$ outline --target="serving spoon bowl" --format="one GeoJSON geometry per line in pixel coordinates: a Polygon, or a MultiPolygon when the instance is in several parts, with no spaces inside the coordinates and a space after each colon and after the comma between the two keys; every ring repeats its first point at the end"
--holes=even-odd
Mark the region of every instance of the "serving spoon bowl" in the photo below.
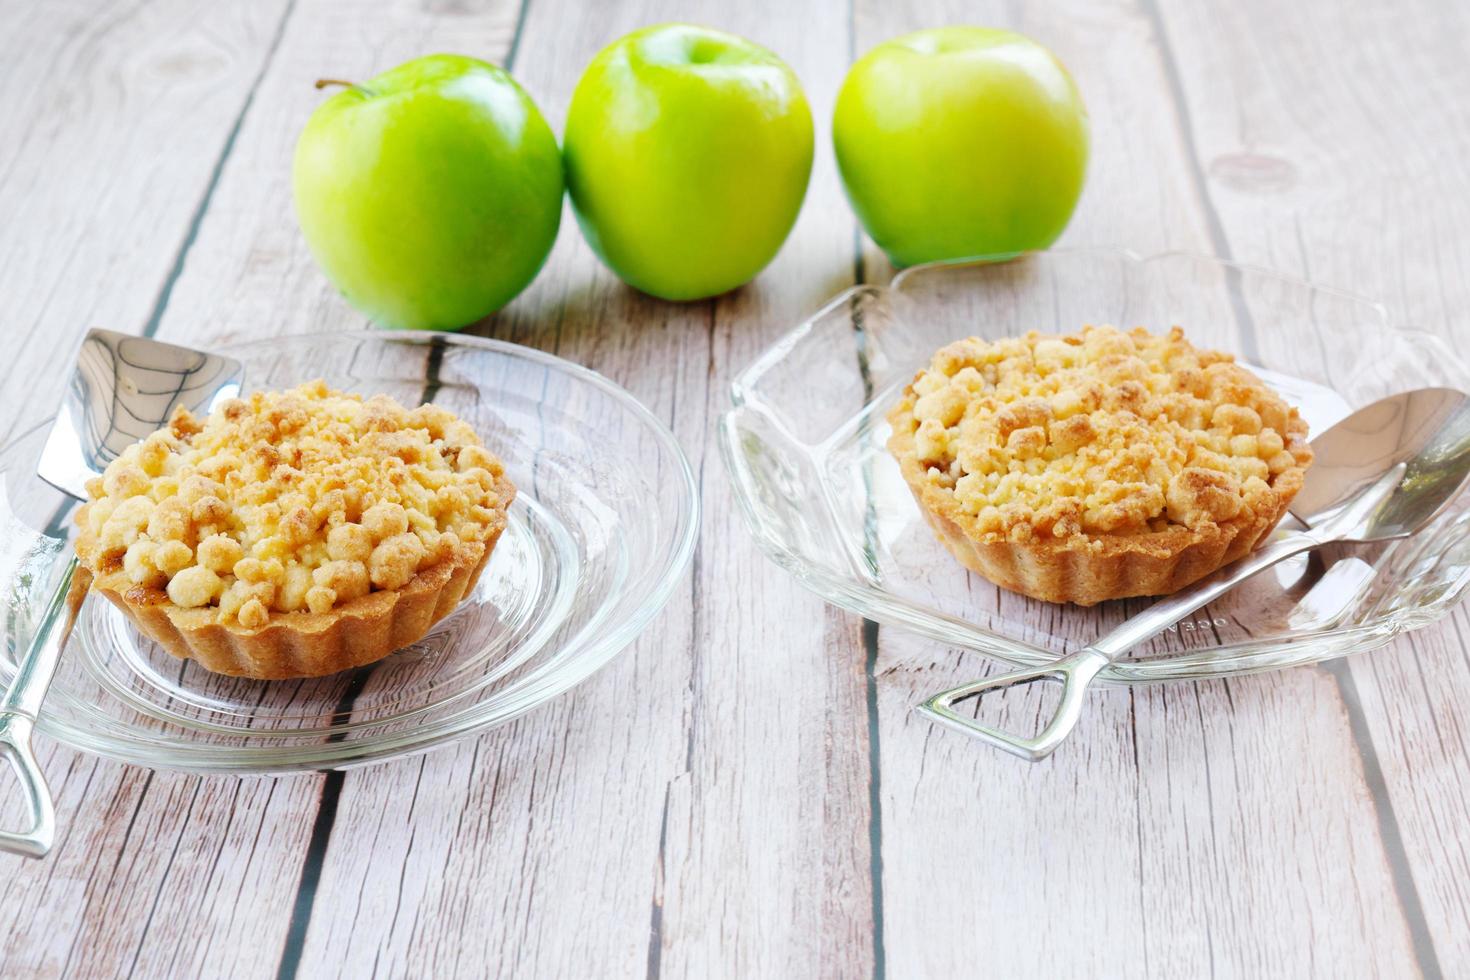
{"type": "Polygon", "coordinates": [[[1259,572],[1291,556],[1331,543],[1375,543],[1407,538],[1431,521],[1458,493],[1470,474],[1470,397],[1454,389],[1426,388],[1391,396],[1358,410],[1311,441],[1315,458],[1290,510],[1306,529],[1279,534],[1248,555],[1152,605],[1077,652],[1043,666],[1010,672],[950,689],[926,700],[917,710],[937,722],[1030,761],[1046,758],[1068,736],[1080,717],[1087,688],[1100,671],[1125,653],[1259,572]],[[962,716],[953,709],[956,702],[1040,680],[1062,684],[1062,697],[1050,719],[1035,736],[1023,736],[962,716]]]}

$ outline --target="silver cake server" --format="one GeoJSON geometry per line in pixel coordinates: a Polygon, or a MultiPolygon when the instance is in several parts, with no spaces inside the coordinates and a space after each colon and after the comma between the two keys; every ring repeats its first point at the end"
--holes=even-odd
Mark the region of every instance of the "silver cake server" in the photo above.
{"type": "MultiPolygon", "coordinates": [[[[136,336],[94,329],[82,341],[76,365],[36,468],[39,477],[74,498],[86,499],[85,486],[127,447],[165,425],[177,406],[206,414],[217,402],[240,393],[244,367],[233,359],[136,336]]],[[[47,691],[90,581],[71,552],[0,703],[0,751],[12,764],[25,799],[28,828],[15,832],[0,830],[0,848],[33,857],[45,856],[54,841],[55,815],[50,792],[29,741],[47,691]]]]}

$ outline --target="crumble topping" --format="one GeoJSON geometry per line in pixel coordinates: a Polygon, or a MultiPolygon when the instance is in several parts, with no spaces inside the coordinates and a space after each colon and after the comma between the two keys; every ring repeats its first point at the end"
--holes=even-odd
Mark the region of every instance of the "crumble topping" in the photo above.
{"type": "Polygon", "coordinates": [[[1088,326],[1075,335],[1045,336],[1035,332],[990,342],[973,337],[943,347],[908,389],[890,420],[914,434],[914,450],[930,484],[953,496],[981,533],[1019,539],[1161,532],[1174,524],[1198,531],[1276,502],[1272,484],[1281,472],[1309,463],[1305,424],[1296,411],[1225,353],[1194,349],[1177,326],[1161,337],[1138,327],[1126,332],[1110,326],[1088,326]]]}
{"type": "Polygon", "coordinates": [[[324,612],[373,591],[401,588],[422,570],[453,557],[461,545],[484,541],[502,526],[510,489],[499,460],[484,448],[471,428],[447,410],[428,404],[410,411],[384,394],[363,399],[316,381],[282,392],[259,392],[221,404],[204,420],[179,409],[166,427],[130,447],[87,487],[91,502],[80,511],[78,553],[97,567],[118,564],[135,587],[164,590],[172,603],[185,608],[217,606],[219,620],[253,628],[265,625],[272,612],[324,612]]]}

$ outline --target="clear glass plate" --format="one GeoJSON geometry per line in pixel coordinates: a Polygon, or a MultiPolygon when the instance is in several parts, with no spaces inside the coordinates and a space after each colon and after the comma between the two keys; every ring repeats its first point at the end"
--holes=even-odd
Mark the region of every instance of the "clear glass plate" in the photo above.
{"type": "MultiPolygon", "coordinates": [[[[374,665],[319,679],[266,682],[220,676],[173,657],[139,634],[110,603],[89,597],[44,707],[39,730],[77,748],[147,766],[210,771],[267,772],[341,767],[401,756],[498,725],[564,692],[603,666],[640,632],[666,600],[690,560],[697,530],[697,493],[688,462],[667,427],[624,391],[591,371],[535,350],[471,337],[365,332],[281,338],[223,349],[246,364],[246,389],[286,386],[320,376],[338,388],[364,394],[387,393],[408,405],[431,399],[469,421],[504,464],[518,491],[508,525],[473,595],[421,641],[374,665]]],[[[31,529],[68,534],[69,500],[33,475],[49,421],[0,449],[0,582],[7,597],[0,675],[6,683],[67,543],[31,529]]]]}
{"type": "MultiPolygon", "coordinates": [[[[1432,334],[1394,325],[1380,305],[1299,280],[1198,255],[1171,253],[1144,258],[1126,251],[1087,249],[1037,253],[1006,263],[937,264],[905,270],[887,287],[863,286],[846,291],[767,350],[732,386],[733,409],[721,417],[720,444],[747,522],[762,550],[824,599],[866,617],[1026,667],[1047,662],[1110,629],[1150,600],[1127,600],[1086,608],[1044,603],[999,589],[960,566],[930,532],[886,447],[885,415],[900,390],[940,345],[973,334],[985,337],[1075,330],[1088,322],[1165,329],[1178,323],[1195,344],[1233,352],[1302,410],[1315,434],[1362,405],[1402,390],[1427,386],[1465,387],[1470,382],[1461,360],[1432,334]]],[[[1470,578],[1470,496],[1462,496],[1422,534],[1387,546],[1330,548],[1282,564],[1166,632],[1109,669],[1107,680],[1138,681],[1233,674],[1317,661],[1379,646],[1397,634],[1438,620],[1462,597],[1470,578]]]]}

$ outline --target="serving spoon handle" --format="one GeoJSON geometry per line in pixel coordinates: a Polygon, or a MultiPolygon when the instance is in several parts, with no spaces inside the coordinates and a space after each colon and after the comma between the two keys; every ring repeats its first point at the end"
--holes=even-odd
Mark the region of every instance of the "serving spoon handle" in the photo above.
{"type": "MultiPolygon", "coordinates": [[[[1383,471],[1375,481],[1353,494],[1337,506],[1314,516],[1306,529],[1285,534],[1180,591],[1161,599],[1078,652],[1043,666],[1006,673],[951,689],[926,700],[917,710],[937,722],[1032,762],[1048,756],[1067,736],[1078,722],[1087,688],[1100,671],[1124,653],[1161,632],[1175,622],[1228,592],[1241,582],[1291,556],[1329,543],[1349,541],[1384,541],[1407,536],[1433,516],[1433,508],[1421,514],[1415,527],[1392,522],[1379,527],[1371,519],[1389,502],[1408,474],[1407,464],[1401,461],[1383,471]],[[956,702],[992,691],[1046,680],[1063,684],[1062,698],[1054,714],[1037,735],[1026,737],[962,717],[952,708],[956,702]]],[[[1461,478],[1450,489],[1456,489],[1464,482],[1461,478]]]]}
{"type": "Polygon", "coordinates": [[[17,778],[25,804],[27,827],[19,831],[0,830],[0,849],[36,858],[45,856],[53,843],[55,831],[55,812],[50,790],[31,746],[31,736],[45,696],[92,579],[73,555],[64,567],[24,655],[18,661],[15,675],[0,704],[0,752],[9,762],[17,778]]]}
{"type": "Polygon", "coordinates": [[[1180,591],[1162,599],[1077,652],[1046,665],[1004,673],[947,690],[924,701],[916,710],[934,721],[1027,760],[1036,762],[1046,757],[1067,737],[1079,720],[1088,686],[1101,670],[1124,653],[1155,636],[1180,619],[1222,596],[1245,580],[1287,558],[1331,541],[1308,530],[1284,535],[1180,591]],[[962,716],[953,709],[957,702],[998,690],[1037,682],[1048,681],[1062,684],[1062,698],[1046,725],[1035,736],[1023,736],[962,716]]]}

